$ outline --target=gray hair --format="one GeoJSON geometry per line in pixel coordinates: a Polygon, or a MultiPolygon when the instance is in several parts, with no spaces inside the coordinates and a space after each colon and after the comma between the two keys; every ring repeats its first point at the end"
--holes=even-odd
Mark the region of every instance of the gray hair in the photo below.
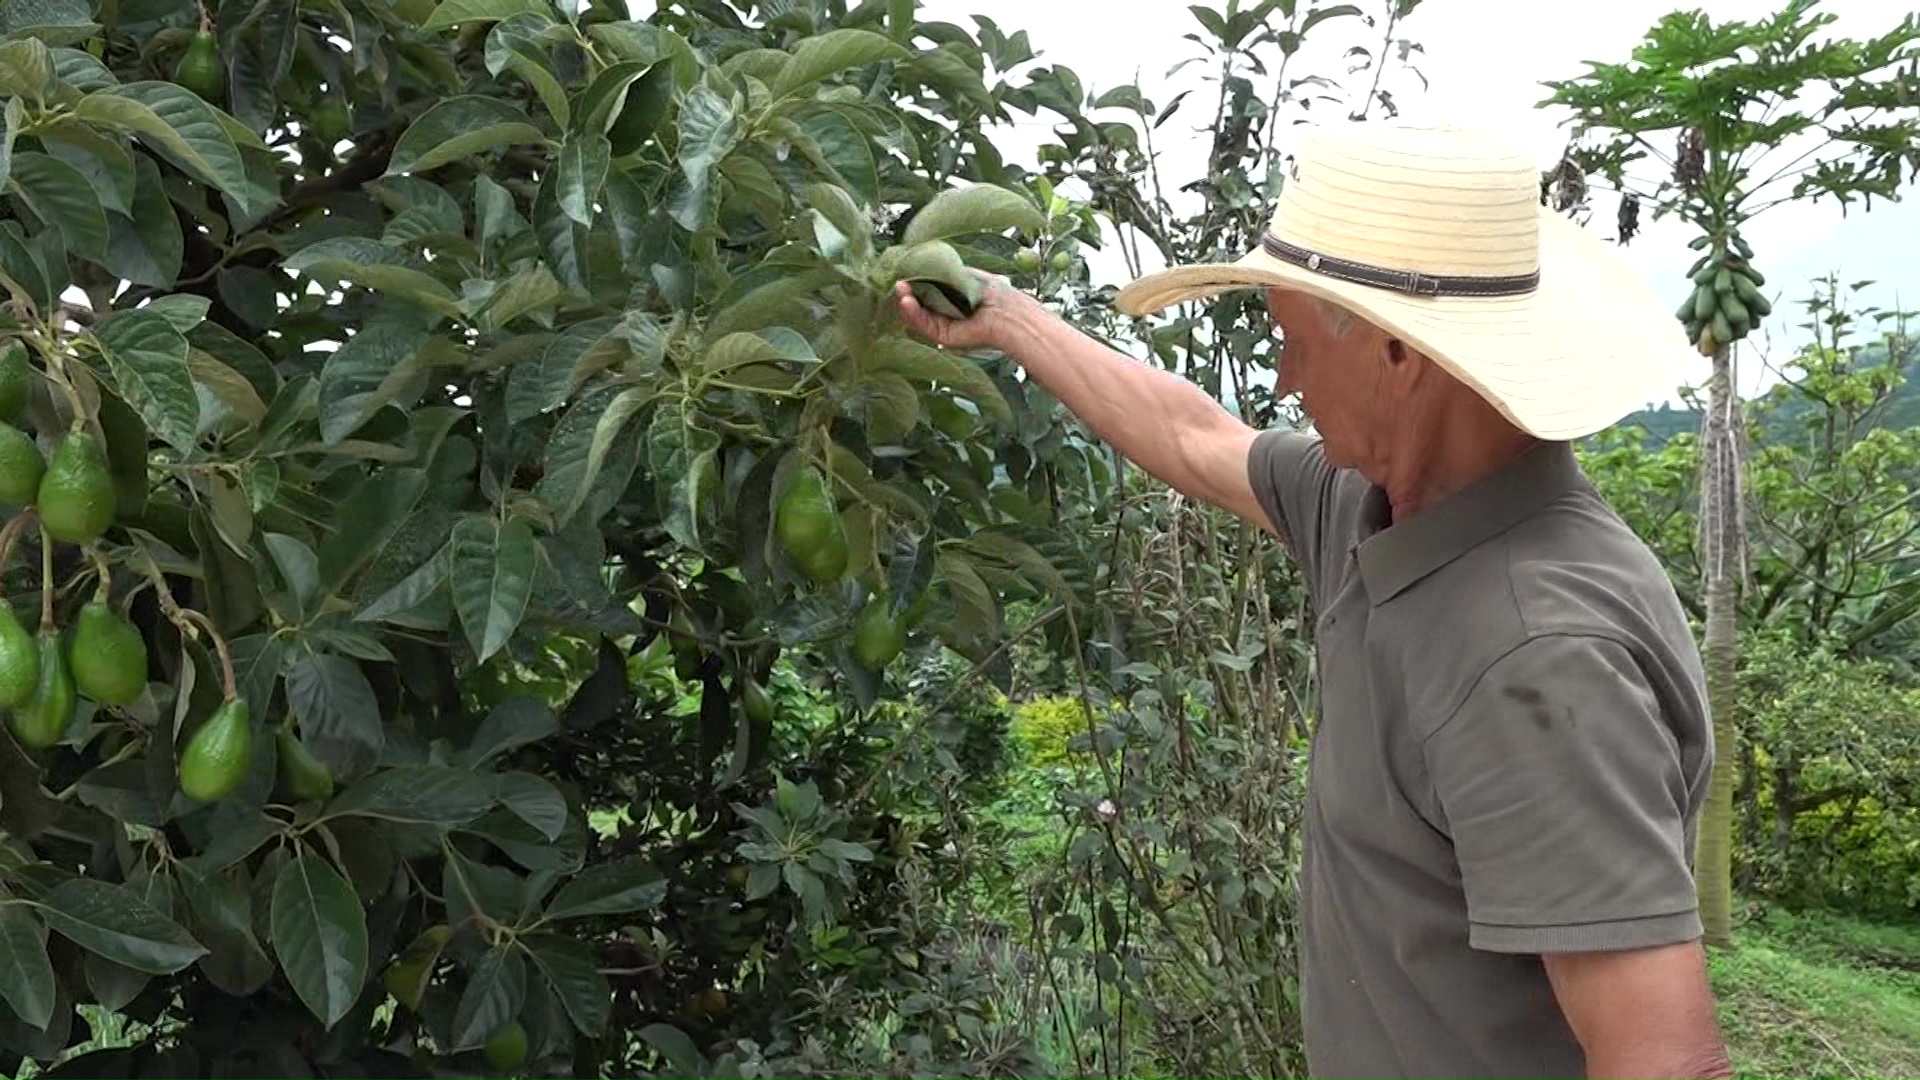
{"type": "Polygon", "coordinates": [[[1313,296],[1312,301],[1330,333],[1337,339],[1346,337],[1357,325],[1357,317],[1348,309],[1319,297],[1313,296]]]}

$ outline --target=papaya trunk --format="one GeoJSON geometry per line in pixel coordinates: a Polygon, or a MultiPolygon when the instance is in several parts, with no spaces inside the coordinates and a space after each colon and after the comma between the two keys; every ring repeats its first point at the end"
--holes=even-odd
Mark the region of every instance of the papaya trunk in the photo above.
{"type": "Polygon", "coordinates": [[[1744,552],[1739,444],[1741,433],[1740,406],[1735,394],[1731,348],[1723,345],[1715,352],[1708,412],[1704,422],[1701,530],[1706,612],[1702,651],[1714,740],[1714,761],[1708,800],[1701,818],[1695,873],[1705,939],[1708,945],[1724,949],[1732,946],[1732,831],[1738,762],[1735,705],[1739,589],[1744,552]]]}

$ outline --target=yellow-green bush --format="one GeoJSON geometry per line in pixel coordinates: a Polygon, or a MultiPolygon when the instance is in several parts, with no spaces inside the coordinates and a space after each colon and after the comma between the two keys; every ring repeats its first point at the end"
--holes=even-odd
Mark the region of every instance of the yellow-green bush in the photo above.
{"type": "Polygon", "coordinates": [[[1079,696],[1051,695],[1025,701],[1014,708],[1012,729],[1023,758],[1030,764],[1043,767],[1065,766],[1075,757],[1091,760],[1087,752],[1070,750],[1070,739],[1088,734],[1088,726],[1084,707],[1079,696]]]}

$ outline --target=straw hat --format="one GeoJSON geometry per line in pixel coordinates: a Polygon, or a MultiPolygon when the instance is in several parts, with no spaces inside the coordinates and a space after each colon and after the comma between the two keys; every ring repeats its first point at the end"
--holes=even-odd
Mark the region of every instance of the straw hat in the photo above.
{"type": "Polygon", "coordinates": [[[1531,157],[1485,131],[1375,124],[1308,130],[1294,157],[1261,247],[1232,263],[1185,265],[1143,277],[1121,290],[1116,303],[1127,314],[1140,315],[1238,288],[1270,286],[1305,292],[1346,308],[1435,360],[1495,405],[1512,423],[1539,438],[1568,441],[1606,428],[1678,382],[1689,355],[1685,331],[1654,292],[1605,244],[1539,203],[1539,174],[1531,157]]]}

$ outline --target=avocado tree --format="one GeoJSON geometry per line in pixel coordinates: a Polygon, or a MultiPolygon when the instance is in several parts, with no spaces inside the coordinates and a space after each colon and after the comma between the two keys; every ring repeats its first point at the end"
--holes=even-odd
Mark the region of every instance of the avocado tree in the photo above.
{"type": "MultiPolygon", "coordinates": [[[[1731,836],[1737,768],[1735,674],[1742,579],[1746,573],[1746,524],[1742,472],[1744,424],[1734,379],[1734,349],[1772,310],[1752,248],[1741,232],[1748,221],[1788,201],[1894,198],[1920,169],[1920,15],[1910,14],[1881,36],[1863,40],[1831,36],[1832,13],[1818,11],[1820,0],[1791,0],[1775,14],[1753,21],[1712,22],[1702,11],[1676,12],[1657,22],[1626,64],[1595,64],[1580,78],[1551,82],[1548,102],[1573,110],[1571,162],[1624,196],[1629,206],[1650,205],[1655,219],[1674,214],[1698,233],[1689,246],[1701,254],[1689,271],[1694,289],[1675,314],[1689,339],[1713,364],[1702,438],[1701,568],[1705,615],[1703,650],[1714,722],[1716,763],[1700,834],[1697,876],[1707,940],[1718,947],[1731,945],[1731,836]]],[[[1620,241],[1630,241],[1636,215],[1623,212],[1620,241]]]]}
{"type": "Polygon", "coordinates": [[[827,928],[891,894],[853,887],[889,861],[884,815],[856,799],[883,769],[867,726],[901,690],[904,656],[949,648],[987,676],[1004,675],[1007,601],[1081,604],[1085,581],[1033,507],[1088,470],[1085,442],[1002,363],[944,353],[905,336],[886,298],[905,279],[931,304],[962,309],[977,298],[969,267],[1052,276],[1091,222],[999,160],[982,131],[1036,85],[986,80],[1033,58],[1023,36],[916,21],[913,3],[669,3],[644,22],[609,0],[36,0],[0,6],[0,287],[0,492],[10,509],[0,548],[8,606],[0,605],[0,850],[0,1052],[72,1075],[425,1075],[453,1071],[701,1074],[721,1029],[777,1042],[801,1011],[782,973],[888,963],[901,980],[931,979],[875,911],[871,941],[827,928]],[[83,1005],[125,1018],[122,1044],[71,1057],[90,1037],[83,1005]],[[832,719],[802,733],[786,709],[805,698],[832,719]]]}

